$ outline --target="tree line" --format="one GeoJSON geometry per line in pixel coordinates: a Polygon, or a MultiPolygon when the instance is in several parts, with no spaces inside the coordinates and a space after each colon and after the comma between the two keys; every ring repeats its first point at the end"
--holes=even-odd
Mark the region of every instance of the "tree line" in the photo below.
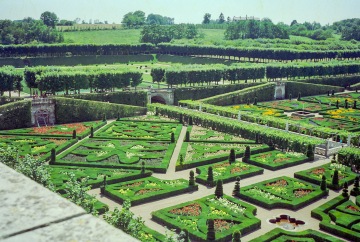
{"type": "Polygon", "coordinates": [[[191,24],[183,24],[164,26],[163,26],[155,24],[152,25],[144,26],[141,32],[140,37],[140,41],[144,43],[148,43],[157,44],[163,42],[169,42],[174,39],[180,39],[182,38],[193,39],[198,36],[198,31],[195,25],[191,24]]]}

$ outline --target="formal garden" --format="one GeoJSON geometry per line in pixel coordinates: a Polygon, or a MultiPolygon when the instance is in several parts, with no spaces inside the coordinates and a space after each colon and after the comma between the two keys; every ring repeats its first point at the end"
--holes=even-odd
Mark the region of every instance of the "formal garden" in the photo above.
{"type": "MultiPolygon", "coordinates": [[[[358,41],[341,32],[352,24],[343,22],[321,28],[295,22],[289,26],[259,19],[232,21],[230,17],[225,26],[215,21],[201,24],[170,24],[116,25],[94,30],[89,26],[56,26],[48,31],[57,41],[51,44],[24,40],[19,44],[3,36],[0,48],[0,162],[29,177],[54,192],[82,207],[89,213],[140,240],[148,242],[231,241],[360,241],[360,94],[358,90],[360,82],[360,46],[358,41]],[[251,23],[259,27],[259,36],[251,36],[251,23]],[[298,36],[298,25],[305,28],[309,33],[298,36]],[[262,31],[270,28],[275,35],[270,36],[262,31]],[[79,39],[75,32],[82,36],[92,40],[79,39]],[[62,34],[67,41],[61,43],[62,34]],[[12,43],[3,43],[5,38],[12,43]]],[[[128,15],[130,23],[135,17],[135,12],[128,15]]],[[[10,20],[9,26],[21,28],[10,20]]]]}

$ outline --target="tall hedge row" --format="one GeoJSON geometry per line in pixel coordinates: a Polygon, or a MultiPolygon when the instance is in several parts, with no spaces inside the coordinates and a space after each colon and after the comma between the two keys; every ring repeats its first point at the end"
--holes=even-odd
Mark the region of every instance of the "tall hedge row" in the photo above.
{"type": "Polygon", "coordinates": [[[275,83],[266,83],[256,86],[242,89],[242,90],[237,91],[223,94],[203,99],[202,100],[204,103],[223,106],[236,104],[245,103],[249,100],[254,103],[255,96],[259,102],[265,101],[269,101],[274,99],[275,87],[275,83]]]}
{"type": "Polygon", "coordinates": [[[17,97],[12,97],[0,96],[0,105],[4,105],[5,104],[14,102],[19,101],[25,100],[23,99],[25,98],[17,97]]]}
{"type": "Polygon", "coordinates": [[[0,106],[0,130],[14,129],[18,128],[22,128],[31,127],[31,102],[29,101],[17,101],[19,102],[14,102],[10,103],[0,106]]]}
{"type": "Polygon", "coordinates": [[[333,86],[317,84],[299,82],[287,81],[285,87],[285,96],[288,97],[291,93],[293,97],[297,97],[299,92],[301,93],[301,96],[310,96],[322,94],[326,94],[328,91],[343,92],[345,88],[337,86],[333,86]]]}
{"type": "Polygon", "coordinates": [[[174,91],[174,102],[176,106],[180,100],[197,100],[214,96],[230,92],[241,90],[248,87],[257,86],[263,84],[260,82],[251,82],[247,83],[244,83],[225,85],[206,86],[196,87],[192,87],[176,88],[174,91]]]}
{"type": "Polygon", "coordinates": [[[123,117],[127,117],[141,115],[146,115],[147,108],[134,106],[118,104],[100,102],[96,101],[91,101],[58,97],[53,98],[56,100],[55,109],[56,120],[58,124],[64,123],[68,123],[90,121],[101,120],[105,116],[110,119],[117,118],[118,116],[123,117]]]}
{"type": "Polygon", "coordinates": [[[355,84],[360,83],[360,75],[353,75],[349,76],[345,76],[325,77],[317,78],[303,79],[299,79],[293,80],[297,82],[302,82],[316,84],[326,85],[337,86],[346,87],[350,85],[354,85],[355,84]]]}
{"type": "Polygon", "coordinates": [[[137,106],[146,106],[147,102],[147,93],[145,92],[113,92],[109,93],[86,93],[67,96],[71,98],[80,99],[94,101],[106,102],[118,104],[123,104],[137,106]]]}

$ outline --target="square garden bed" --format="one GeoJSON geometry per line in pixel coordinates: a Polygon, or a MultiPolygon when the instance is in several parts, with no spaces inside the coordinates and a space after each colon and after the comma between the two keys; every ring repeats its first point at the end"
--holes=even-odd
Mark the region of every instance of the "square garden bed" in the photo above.
{"type": "Polygon", "coordinates": [[[314,168],[313,168],[297,172],[294,175],[295,178],[298,178],[315,184],[320,185],[322,178],[323,175],[325,175],[326,179],[327,186],[328,188],[337,190],[343,187],[343,185],[345,181],[349,184],[353,183],[355,178],[356,178],[357,174],[351,171],[350,167],[348,167],[344,165],[336,163],[330,163],[314,168]],[[336,168],[338,171],[339,179],[339,184],[333,184],[332,181],[333,175],[336,168]]]}
{"type": "Polygon", "coordinates": [[[213,195],[211,195],[206,197],[196,200],[180,204],[152,212],[152,219],[161,224],[179,231],[187,229],[190,239],[196,241],[207,241],[207,234],[208,230],[207,223],[208,219],[213,219],[215,227],[215,241],[230,241],[233,233],[236,231],[240,231],[243,236],[260,228],[261,221],[255,217],[256,211],[255,207],[239,200],[225,195],[222,198],[218,199],[213,195]]]}
{"type": "Polygon", "coordinates": [[[50,157],[52,148],[55,148],[56,152],[58,153],[64,150],[77,142],[77,139],[53,137],[26,136],[4,135],[0,135],[0,147],[12,146],[16,147],[19,151],[19,156],[22,157],[28,154],[33,156],[34,158],[42,160],[48,160],[50,157]]]}
{"type": "Polygon", "coordinates": [[[241,179],[258,175],[263,174],[263,169],[258,167],[246,164],[240,161],[237,161],[231,164],[227,161],[219,163],[203,166],[196,168],[196,172],[199,174],[196,178],[196,182],[204,185],[211,186],[215,186],[217,180],[221,180],[225,183],[235,181],[237,177],[240,177],[241,179]],[[213,181],[207,181],[208,174],[208,170],[210,166],[213,168],[213,181]]]}
{"type": "Polygon", "coordinates": [[[68,150],[57,157],[56,165],[66,165],[87,166],[105,168],[118,168],[141,169],[143,161],[145,164],[145,168],[153,171],[165,173],[175,147],[175,143],[163,142],[137,141],[133,140],[114,140],[92,139],[88,139],[81,142],[68,150]]]}
{"type": "Polygon", "coordinates": [[[109,124],[100,130],[96,133],[95,138],[120,139],[134,139],[139,140],[162,141],[171,141],[171,133],[174,133],[175,137],[175,141],[179,137],[182,127],[181,123],[169,122],[158,122],[134,121],[128,120],[130,121],[116,121],[109,124]]]}
{"type": "Polygon", "coordinates": [[[330,106],[326,104],[313,103],[311,102],[298,101],[295,99],[291,99],[293,100],[284,100],[267,102],[263,102],[258,104],[260,106],[279,109],[286,111],[299,111],[316,112],[334,109],[337,107],[330,106]]]}
{"type": "Polygon", "coordinates": [[[329,233],[346,239],[350,241],[360,241],[360,209],[359,204],[355,204],[347,197],[341,195],[331,200],[317,208],[311,211],[311,216],[321,221],[319,225],[321,229],[329,233]]]}
{"type": "Polygon", "coordinates": [[[347,108],[349,109],[342,108],[340,108],[338,109],[325,111],[319,113],[325,116],[325,117],[329,117],[333,119],[336,119],[344,121],[349,121],[353,122],[360,123],[360,110],[358,109],[347,108]]]}
{"type": "Polygon", "coordinates": [[[267,145],[250,143],[246,144],[227,143],[209,142],[184,142],[181,148],[180,155],[182,155],[184,159],[182,163],[180,161],[180,157],[176,164],[176,171],[187,169],[210,164],[226,160],[229,157],[231,148],[235,150],[236,159],[237,158],[243,157],[246,147],[250,145],[251,153],[254,154],[261,152],[269,151],[270,147],[267,145]]]}
{"type": "Polygon", "coordinates": [[[238,196],[242,199],[268,209],[283,208],[292,210],[296,210],[305,206],[306,206],[328,194],[328,191],[324,191],[318,186],[292,178],[283,176],[276,178],[253,184],[245,187],[241,187],[240,192],[238,196]]]}
{"type": "Polygon", "coordinates": [[[284,152],[277,150],[272,150],[274,151],[270,151],[253,155],[251,155],[250,160],[246,161],[247,163],[261,167],[271,170],[277,170],[293,166],[304,163],[308,161],[308,157],[305,155],[301,153],[289,152],[284,152]]]}
{"type": "Polygon", "coordinates": [[[42,136],[63,137],[72,137],[74,129],[76,132],[76,136],[80,139],[90,135],[90,130],[93,126],[94,131],[98,129],[106,124],[106,122],[100,121],[94,121],[92,122],[72,123],[68,124],[64,124],[52,126],[36,127],[30,128],[16,129],[12,130],[0,131],[0,134],[7,134],[33,136],[42,136]]]}
{"type": "Polygon", "coordinates": [[[128,199],[131,203],[131,205],[138,205],[144,203],[169,197],[193,191],[198,190],[197,185],[189,186],[189,181],[184,179],[170,180],[161,180],[154,177],[149,177],[136,180],[129,182],[118,183],[106,186],[105,191],[105,195],[110,197],[116,201],[123,202],[128,199]]]}

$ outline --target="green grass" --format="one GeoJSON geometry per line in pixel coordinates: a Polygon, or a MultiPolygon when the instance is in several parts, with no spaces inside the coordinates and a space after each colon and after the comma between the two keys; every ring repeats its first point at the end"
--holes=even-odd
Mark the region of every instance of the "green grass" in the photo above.
{"type": "Polygon", "coordinates": [[[92,44],[136,44],[140,43],[140,35],[141,29],[127,29],[125,30],[111,30],[93,31],[89,31],[63,32],[65,44],[66,43],[92,44]]]}

